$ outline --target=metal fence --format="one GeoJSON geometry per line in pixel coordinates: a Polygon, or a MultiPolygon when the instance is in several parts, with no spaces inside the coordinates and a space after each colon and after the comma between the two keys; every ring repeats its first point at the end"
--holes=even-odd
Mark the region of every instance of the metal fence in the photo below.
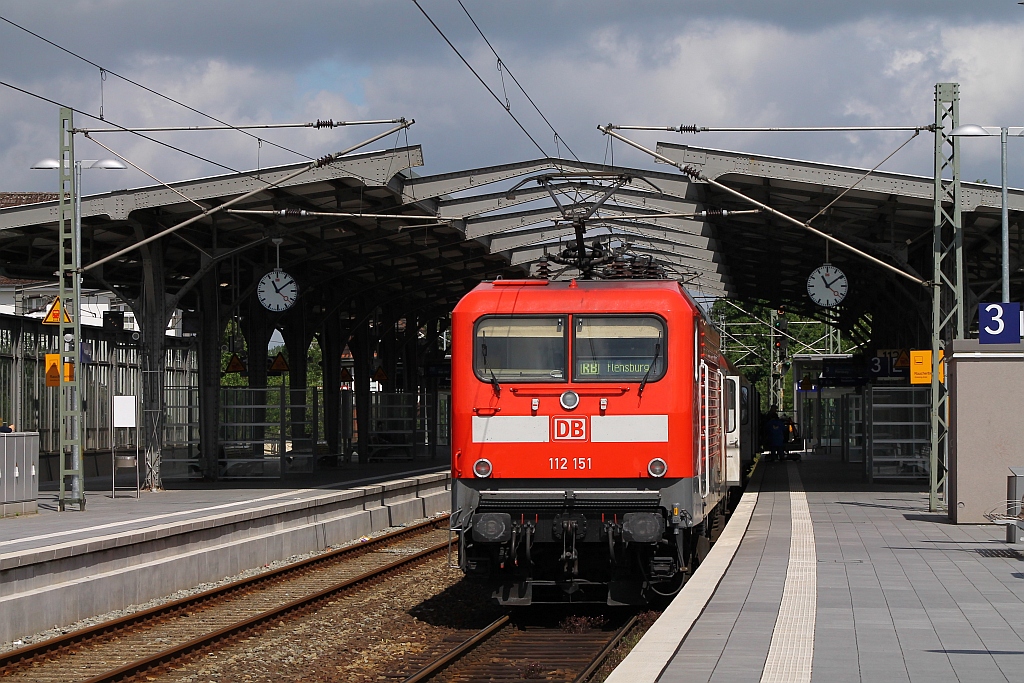
{"type": "MultiPolygon", "coordinates": [[[[15,425],[19,431],[38,431],[40,435],[40,454],[55,456],[59,447],[59,387],[46,387],[46,355],[60,352],[56,327],[52,332],[41,326],[37,320],[0,314],[0,419],[15,425]]],[[[86,358],[76,369],[85,381],[81,384],[85,409],[84,440],[86,455],[99,452],[109,454],[112,443],[111,424],[113,395],[139,395],[141,391],[140,353],[135,343],[121,341],[97,328],[83,327],[83,352],[86,358]]],[[[187,346],[175,346],[166,351],[164,374],[166,412],[164,442],[173,449],[196,445],[198,436],[196,388],[198,384],[198,368],[195,350],[187,346]]],[[[121,428],[114,441],[118,447],[134,447],[137,430],[121,428]]],[[[181,341],[168,339],[172,345],[181,341]]]]}

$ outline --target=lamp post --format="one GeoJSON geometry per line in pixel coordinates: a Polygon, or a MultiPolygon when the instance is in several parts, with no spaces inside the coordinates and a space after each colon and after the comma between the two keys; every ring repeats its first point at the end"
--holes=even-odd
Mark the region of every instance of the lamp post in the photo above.
{"type": "Polygon", "coordinates": [[[59,317],[60,381],[60,410],[61,420],[59,426],[60,482],[59,509],[63,511],[68,502],[78,505],[81,512],[85,509],[83,452],[84,448],[84,410],[80,387],[82,354],[81,337],[81,174],[83,169],[126,169],[125,165],[115,160],[74,160],[73,133],[70,110],[61,109],[61,159],[45,159],[32,166],[33,169],[58,170],[60,178],[59,263],[61,310],[59,317]],[[66,496],[66,476],[71,478],[71,497],[66,496]],[[67,468],[65,458],[70,452],[71,466],[67,468]],[[65,373],[64,363],[70,363],[72,370],[65,373]],[[70,208],[71,229],[66,225],[70,208]]]}
{"type": "Polygon", "coordinates": [[[1002,302],[1006,303],[1010,302],[1009,249],[1008,193],[1007,176],[1007,141],[1009,135],[1020,136],[1024,135],[1024,127],[989,127],[972,124],[964,124],[951,131],[949,135],[953,137],[971,137],[1000,136],[1001,145],[1001,256],[1002,302]]]}

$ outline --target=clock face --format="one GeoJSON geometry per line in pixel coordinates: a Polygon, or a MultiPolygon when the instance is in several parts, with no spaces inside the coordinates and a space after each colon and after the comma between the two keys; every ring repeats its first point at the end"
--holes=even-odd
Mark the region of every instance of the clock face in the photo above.
{"type": "Polygon", "coordinates": [[[842,302],[848,292],[848,280],[843,272],[830,264],[824,264],[812,272],[807,281],[807,293],[816,304],[826,307],[833,307],[842,302]]]}
{"type": "Polygon", "coordinates": [[[268,310],[278,312],[286,310],[294,304],[298,294],[298,288],[293,278],[282,270],[273,270],[262,277],[257,288],[257,293],[260,303],[268,310]]]}

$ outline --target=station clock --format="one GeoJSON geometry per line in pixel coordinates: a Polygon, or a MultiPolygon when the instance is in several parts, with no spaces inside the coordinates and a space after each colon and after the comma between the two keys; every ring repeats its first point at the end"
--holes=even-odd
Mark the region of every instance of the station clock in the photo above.
{"type": "Polygon", "coordinates": [[[279,268],[275,268],[262,277],[257,287],[257,295],[260,302],[267,310],[274,312],[281,312],[290,308],[296,301],[298,294],[298,288],[295,279],[279,268]]]}
{"type": "Polygon", "coordinates": [[[810,298],[818,305],[825,307],[835,307],[843,301],[848,291],[848,279],[842,271],[829,263],[825,263],[812,272],[807,281],[807,291],[810,298]]]}

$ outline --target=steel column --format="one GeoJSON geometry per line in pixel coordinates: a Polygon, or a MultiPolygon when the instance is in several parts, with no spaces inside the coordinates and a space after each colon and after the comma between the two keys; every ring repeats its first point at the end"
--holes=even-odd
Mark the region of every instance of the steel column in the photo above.
{"type": "Polygon", "coordinates": [[[58,344],[60,351],[60,402],[59,445],[60,479],[59,509],[64,510],[67,504],[77,504],[80,511],[85,509],[83,454],[83,407],[79,384],[81,374],[79,364],[81,334],[79,305],[81,300],[79,200],[79,171],[74,160],[73,127],[73,111],[68,108],[60,108],[59,199],[59,294],[61,305],[58,344]],[[66,489],[68,476],[72,480],[70,497],[66,489]]]}
{"type": "Polygon", "coordinates": [[[937,83],[935,87],[934,180],[933,210],[932,343],[930,478],[929,510],[936,511],[948,503],[945,499],[948,446],[948,395],[944,383],[939,381],[940,353],[952,340],[964,338],[965,326],[963,289],[964,283],[962,248],[961,198],[959,138],[948,135],[959,123],[959,86],[955,83],[937,83]]]}

